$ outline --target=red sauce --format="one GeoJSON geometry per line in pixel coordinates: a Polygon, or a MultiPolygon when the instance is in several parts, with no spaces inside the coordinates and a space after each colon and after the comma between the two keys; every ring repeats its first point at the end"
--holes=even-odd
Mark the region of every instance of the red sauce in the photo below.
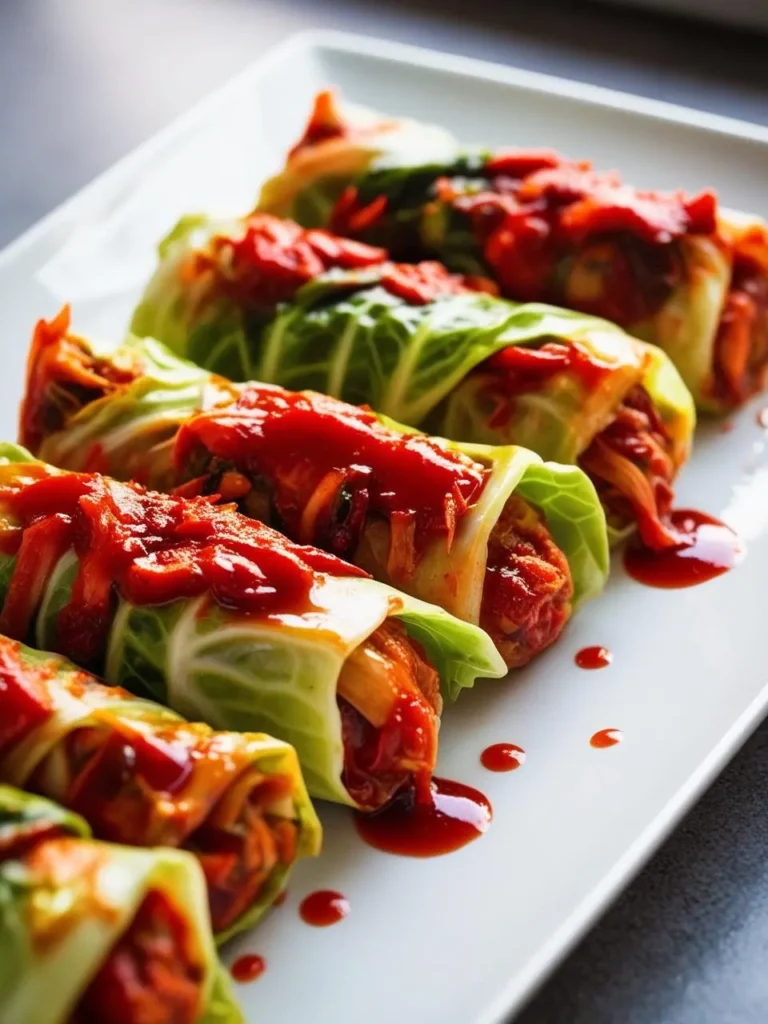
{"type": "Polygon", "coordinates": [[[612,661],[613,655],[607,648],[600,646],[592,646],[581,649],[575,656],[575,663],[579,668],[592,670],[607,667],[612,661]]]}
{"type": "MultiPolygon", "coordinates": [[[[138,731],[123,736],[116,726],[94,754],[84,763],[71,783],[67,796],[67,807],[83,816],[101,838],[122,839],[119,829],[120,819],[112,813],[121,796],[127,809],[133,799],[143,796],[146,801],[155,801],[159,793],[171,794],[179,790],[190,777],[193,770],[193,752],[177,744],[168,743],[151,734],[143,735],[138,731]]],[[[77,748],[74,743],[70,763],[77,764],[77,748]]],[[[124,820],[127,826],[133,823],[129,820],[124,820]]]]}
{"type": "Polygon", "coordinates": [[[523,748],[511,743],[502,742],[490,746],[483,750],[480,759],[483,766],[490,771],[497,772],[507,772],[515,770],[522,766],[526,759],[526,754],[523,748]]]}
{"type": "Polygon", "coordinates": [[[538,347],[510,346],[500,350],[479,367],[478,373],[489,369],[503,376],[503,394],[507,397],[528,393],[545,387],[553,376],[562,373],[569,373],[576,377],[587,391],[592,392],[615,370],[614,366],[595,357],[588,349],[577,343],[548,342],[538,347]]]}
{"type": "Polygon", "coordinates": [[[239,957],[233,964],[231,970],[232,977],[239,983],[246,983],[251,982],[259,978],[264,972],[266,968],[266,961],[262,956],[254,954],[247,954],[239,957]]]}
{"type": "Polygon", "coordinates": [[[388,256],[385,250],[331,234],[324,230],[306,229],[293,222],[257,212],[246,219],[244,233],[238,238],[221,235],[212,240],[212,253],[199,252],[193,255],[189,273],[193,277],[219,268],[223,256],[226,272],[219,275],[218,286],[238,301],[258,307],[272,307],[283,301],[289,301],[302,286],[332,268],[358,269],[379,264],[388,256]]]}
{"type": "Polygon", "coordinates": [[[590,745],[595,748],[600,749],[607,748],[622,742],[623,738],[623,734],[620,730],[613,728],[607,728],[594,733],[590,740],[590,745]]]}
{"type": "Polygon", "coordinates": [[[413,305],[424,305],[444,296],[465,294],[475,291],[482,291],[497,295],[497,288],[490,280],[483,278],[469,278],[462,275],[450,273],[440,262],[424,261],[417,264],[392,263],[388,262],[382,265],[382,272],[378,283],[393,295],[413,305]]]}
{"type": "Polygon", "coordinates": [[[235,404],[197,415],[183,426],[177,436],[174,458],[180,473],[201,449],[210,457],[234,464],[250,478],[265,475],[274,489],[273,501],[287,532],[301,541],[314,541],[342,553],[353,552],[357,535],[368,513],[389,516],[392,534],[424,544],[435,533],[451,538],[458,519],[480,498],[489,470],[459,453],[448,450],[422,435],[403,435],[380,424],[373,413],[319,394],[290,392],[275,386],[250,384],[235,404]],[[337,518],[337,506],[344,496],[347,506],[342,519],[337,518]]]}
{"type": "Polygon", "coordinates": [[[768,407],[762,409],[757,413],[756,417],[756,421],[759,426],[764,429],[768,429],[768,407]]]}
{"type": "Polygon", "coordinates": [[[22,662],[18,644],[4,637],[0,637],[0,705],[2,709],[0,716],[0,756],[31,732],[43,724],[52,715],[53,705],[47,688],[45,672],[31,664],[22,662]]]}
{"type": "MultiPolygon", "coordinates": [[[[732,432],[735,427],[735,423],[731,420],[725,420],[720,424],[719,428],[719,432],[723,434],[727,434],[732,432]]],[[[763,425],[760,424],[759,413],[758,416],[758,424],[763,425]]]]}
{"type": "Polygon", "coordinates": [[[299,915],[305,923],[318,927],[327,927],[340,921],[350,913],[350,905],[346,898],[340,893],[330,890],[318,890],[306,896],[299,906],[299,915]]]}
{"type": "Polygon", "coordinates": [[[355,814],[355,826],[361,838],[370,845],[385,852],[414,857],[433,857],[453,852],[481,836],[489,827],[492,817],[492,808],[488,799],[478,790],[457,782],[432,778],[431,800],[415,800],[413,796],[397,799],[382,811],[371,815],[355,814]]]}
{"type": "Polygon", "coordinates": [[[681,588],[700,584],[721,575],[735,566],[743,554],[743,544],[733,530],[712,516],[692,510],[674,510],[669,517],[670,526],[680,536],[680,544],[663,550],[651,550],[635,539],[625,550],[624,565],[629,575],[642,584],[663,588],[681,588]]]}
{"type": "Polygon", "coordinates": [[[491,158],[486,167],[490,181],[486,189],[479,191],[467,188],[462,180],[439,179],[436,186],[439,199],[466,214],[484,258],[504,294],[521,301],[555,301],[629,325],[654,312],[664,302],[680,272],[669,244],[689,234],[712,234],[716,229],[716,198],[707,192],[688,200],[684,195],[643,192],[623,184],[615,173],[598,174],[586,163],[542,161],[538,168],[516,167],[501,154],[500,161],[491,158]],[[569,294],[570,256],[584,256],[600,269],[603,287],[590,299],[569,294]],[[645,269],[638,273],[634,248],[642,247],[645,269]],[[637,245],[630,249],[623,238],[632,235],[637,245]]]}
{"type": "Polygon", "coordinates": [[[282,890],[277,896],[273,902],[272,906],[276,908],[281,906],[285,903],[288,894],[287,890],[282,890]]]}
{"type": "Polygon", "coordinates": [[[7,467],[0,490],[0,499],[18,524],[0,538],[2,548],[18,554],[0,622],[0,631],[20,640],[27,635],[48,578],[64,551],[73,548],[81,561],[69,604],[60,612],[57,624],[57,648],[79,662],[89,662],[100,655],[113,612],[115,587],[125,599],[136,605],[153,605],[205,594],[223,607],[239,613],[275,613],[306,608],[316,571],[344,575],[366,575],[330,555],[296,545],[268,527],[238,514],[233,506],[216,506],[209,498],[186,499],[145,491],[140,485],[119,483],[96,475],[72,473],[59,474],[40,464],[7,467]]]}

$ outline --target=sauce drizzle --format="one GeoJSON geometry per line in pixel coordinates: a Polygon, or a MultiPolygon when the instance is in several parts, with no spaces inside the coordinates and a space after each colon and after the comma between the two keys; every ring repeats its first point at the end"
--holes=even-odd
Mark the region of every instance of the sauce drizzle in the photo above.
{"type": "Polygon", "coordinates": [[[577,652],[574,659],[577,666],[583,669],[590,670],[594,670],[606,667],[611,664],[613,657],[612,652],[607,648],[600,646],[590,646],[582,649],[577,652]]]}
{"type": "Polygon", "coordinates": [[[523,748],[511,743],[501,742],[487,747],[480,756],[481,763],[487,770],[495,772],[508,772],[520,768],[526,760],[526,754],[523,748]]]}
{"type": "Polygon", "coordinates": [[[305,923],[317,927],[326,927],[339,922],[349,914],[350,908],[348,900],[341,894],[332,890],[318,890],[311,893],[303,899],[299,907],[299,915],[305,923]]]}
{"type": "Polygon", "coordinates": [[[232,966],[231,971],[232,976],[238,983],[246,983],[251,982],[259,978],[264,972],[266,968],[266,961],[262,956],[254,954],[247,954],[238,957],[232,966]]]}
{"type": "Polygon", "coordinates": [[[732,529],[712,516],[693,510],[674,510],[670,516],[670,524],[680,537],[680,544],[657,552],[645,547],[636,539],[625,550],[624,565],[629,575],[637,581],[646,585],[667,589],[688,587],[702,583],[721,575],[735,566],[744,554],[743,544],[732,529]]]}
{"type": "Polygon", "coordinates": [[[478,838],[489,828],[493,814],[490,802],[480,791],[455,781],[432,778],[431,800],[415,800],[412,794],[400,797],[381,812],[371,815],[355,814],[355,823],[358,833],[365,842],[382,851],[403,856],[422,857],[440,856],[457,850],[478,838]]]}
{"type": "Polygon", "coordinates": [[[590,739],[590,745],[597,749],[602,749],[610,747],[622,742],[624,736],[620,729],[613,728],[607,728],[594,733],[590,739]]]}

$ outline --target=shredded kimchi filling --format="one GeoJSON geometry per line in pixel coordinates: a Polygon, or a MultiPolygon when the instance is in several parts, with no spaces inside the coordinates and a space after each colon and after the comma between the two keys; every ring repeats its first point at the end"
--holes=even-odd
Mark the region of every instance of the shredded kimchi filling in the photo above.
{"type": "Polygon", "coordinates": [[[679,537],[666,522],[673,500],[672,484],[676,468],[671,454],[672,446],[670,437],[647,391],[638,384],[626,396],[611,424],[598,435],[579,459],[579,464],[591,477],[609,517],[618,527],[635,520],[644,545],[653,549],[661,549],[679,544],[679,537]]]}
{"type": "Polygon", "coordinates": [[[570,617],[573,588],[568,561],[553,539],[541,514],[521,498],[511,496],[489,538],[488,555],[480,617],[480,624],[489,634],[510,668],[525,665],[538,653],[556,640],[570,617]]]}
{"type": "Polygon", "coordinates": [[[768,275],[764,269],[748,261],[737,259],[730,287],[721,316],[715,347],[713,378],[714,396],[729,405],[739,405],[764,388],[768,380],[768,275]]]}
{"type": "Polygon", "coordinates": [[[291,221],[256,212],[246,219],[244,233],[237,237],[219,235],[212,240],[209,250],[192,253],[181,271],[187,280],[197,280],[211,274],[218,288],[238,302],[250,307],[271,309],[280,302],[289,301],[302,286],[330,269],[358,270],[380,264],[387,256],[385,250],[331,234],[325,230],[305,229],[291,221]]]}
{"type": "Polygon", "coordinates": [[[251,384],[235,404],[199,414],[181,427],[173,453],[179,476],[198,478],[198,485],[240,502],[240,508],[260,518],[276,512],[281,529],[300,542],[316,544],[338,556],[352,559],[369,516],[385,516],[390,525],[390,578],[404,582],[413,571],[421,550],[433,539],[441,536],[450,549],[456,527],[482,493],[489,473],[482,465],[423,436],[403,434],[382,425],[372,412],[314,393],[293,393],[274,386],[251,384]]]}
{"type": "MultiPolygon", "coordinates": [[[[376,269],[370,280],[404,301],[419,305],[443,296],[466,294],[474,291],[497,292],[496,286],[488,279],[449,273],[441,263],[426,261],[417,264],[397,263],[388,260],[386,251],[324,230],[306,229],[291,221],[260,213],[247,218],[243,237],[217,236],[212,242],[210,251],[199,251],[191,255],[182,272],[191,279],[201,279],[208,274],[215,283],[213,293],[222,291],[243,307],[271,312],[278,303],[290,301],[301,287],[331,269],[354,270],[376,269]]],[[[359,211],[356,215],[358,227],[361,217],[359,211]]]]}
{"type": "Polygon", "coordinates": [[[277,775],[265,778],[255,765],[243,770],[234,750],[216,748],[216,736],[204,730],[197,741],[186,725],[176,737],[171,727],[164,727],[165,737],[149,731],[142,733],[112,717],[107,725],[89,726],[74,730],[42,761],[29,781],[30,789],[55,798],[87,819],[97,837],[134,846],[169,845],[187,849],[197,854],[206,875],[213,928],[223,931],[254,903],[277,867],[290,867],[297,855],[298,824],[271,810],[280,801],[290,800],[293,786],[290,777],[277,775]]]}
{"type": "Polygon", "coordinates": [[[69,307],[65,307],[52,322],[40,321],[36,326],[28,358],[26,386],[20,414],[20,443],[36,454],[45,437],[65,426],[69,419],[85,406],[130,383],[142,374],[140,364],[120,366],[112,360],[102,359],[92,354],[81,340],[69,333],[70,321],[69,307]]]}
{"type": "Polygon", "coordinates": [[[27,636],[51,574],[62,555],[72,547],[80,560],[70,602],[59,614],[57,622],[57,648],[80,663],[90,664],[101,654],[113,612],[117,592],[135,605],[162,604],[179,598],[207,595],[224,608],[245,614],[265,614],[307,608],[316,572],[359,576],[362,572],[319,550],[298,546],[264,525],[239,515],[233,506],[219,506],[204,498],[188,500],[147,491],[138,485],[118,483],[94,474],[57,474],[43,466],[33,466],[27,476],[16,466],[6,467],[0,483],[0,499],[15,523],[0,538],[3,549],[17,555],[0,623],[0,630],[19,640],[27,636]]]}
{"type": "Polygon", "coordinates": [[[49,719],[53,711],[53,706],[43,678],[33,672],[28,671],[21,663],[17,644],[0,636],[0,705],[2,709],[0,716],[0,759],[33,730],[39,727],[49,719]]]}
{"type": "Polygon", "coordinates": [[[716,199],[710,192],[689,199],[681,194],[646,193],[622,184],[616,173],[598,174],[588,165],[561,160],[556,166],[541,166],[528,174],[526,168],[492,160],[485,171],[490,174],[487,187],[471,194],[443,178],[436,185],[437,196],[468,217],[486,259],[505,295],[522,301],[557,301],[626,325],[643,319],[658,310],[683,272],[675,244],[687,234],[712,234],[716,229],[716,199]]]}
{"type": "Polygon", "coordinates": [[[75,1009],[70,1024],[171,1024],[192,1024],[199,1019],[202,1009],[205,969],[192,945],[192,938],[183,915],[160,890],[149,890],[129,927],[112,950],[75,1009]]]}
{"type": "MultiPolygon", "coordinates": [[[[617,173],[598,173],[587,163],[570,161],[549,150],[504,150],[487,161],[479,179],[438,177],[425,203],[425,213],[441,205],[467,218],[489,269],[504,294],[517,300],[556,302],[629,325],[657,312],[685,271],[676,244],[686,235],[716,232],[716,198],[708,191],[690,199],[682,194],[644,192],[622,183],[617,173]]],[[[397,210],[387,210],[387,195],[378,195],[361,206],[354,186],[350,186],[339,199],[330,222],[334,230],[359,238],[396,222],[397,210]]]]}
{"type": "Polygon", "coordinates": [[[270,810],[276,803],[291,797],[293,785],[290,777],[277,775],[266,778],[254,767],[236,781],[217,803],[202,825],[190,838],[185,847],[196,853],[203,866],[208,888],[213,931],[223,931],[229,927],[257,901],[262,890],[277,869],[289,867],[297,858],[299,827],[297,822],[276,814],[270,810]]]}
{"type": "MultiPolygon", "coordinates": [[[[617,528],[636,521],[644,544],[657,549],[676,544],[675,533],[665,524],[673,498],[672,484],[677,468],[673,456],[672,440],[648,392],[637,384],[625,397],[611,422],[593,441],[579,459],[579,464],[592,479],[609,517],[617,528]]],[[[490,406],[489,425],[495,428],[503,428],[513,416],[516,397],[545,387],[554,376],[566,372],[575,377],[587,391],[599,389],[611,367],[603,363],[577,343],[551,342],[534,349],[512,346],[497,353],[477,369],[488,380],[482,395],[490,406]]]]}
{"type": "Polygon", "coordinates": [[[541,167],[531,173],[490,161],[488,188],[467,194],[444,178],[437,184],[437,195],[469,218],[485,257],[504,293],[520,301],[558,301],[626,325],[643,319],[658,310],[683,272],[675,244],[687,234],[712,234],[716,229],[716,199],[708,192],[689,200],[681,194],[666,195],[640,191],[622,184],[616,173],[598,174],[587,165],[561,161],[557,166],[541,167]]]}
{"type": "Polygon", "coordinates": [[[398,792],[409,786],[421,795],[428,792],[436,760],[438,719],[441,706],[438,675],[417,643],[408,637],[401,622],[389,619],[348,657],[338,681],[338,702],[341,715],[344,750],[343,782],[350,794],[361,807],[370,811],[381,808],[398,792]]]}

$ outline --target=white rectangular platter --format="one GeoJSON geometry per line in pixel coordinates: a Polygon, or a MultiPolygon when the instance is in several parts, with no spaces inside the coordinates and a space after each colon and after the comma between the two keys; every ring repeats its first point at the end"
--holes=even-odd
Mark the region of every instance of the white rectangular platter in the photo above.
{"type": "MultiPolygon", "coordinates": [[[[605,596],[580,612],[555,649],[507,682],[482,684],[447,711],[441,735],[440,773],[480,787],[494,803],[494,822],[485,837],[455,854],[432,860],[407,860],[372,851],[357,838],[348,815],[337,808],[320,808],[327,831],[323,856],[295,871],[286,903],[225,952],[228,960],[243,952],[259,952],[268,962],[264,977],[237,990],[249,1021],[324,1024],[385,1024],[404,1020],[430,1024],[492,1023],[512,1013],[638,868],[768,710],[764,601],[768,585],[768,439],[755,420],[759,402],[742,412],[728,434],[711,425],[699,430],[695,454],[680,483],[678,503],[718,514],[742,533],[748,554],[738,569],[701,587],[679,591],[648,590],[626,578],[618,561],[605,596]],[[314,888],[337,888],[350,900],[351,916],[331,929],[313,929],[297,916],[298,901],[314,888]],[[485,745],[499,741],[517,742],[529,755],[522,769],[502,776],[485,772],[478,759],[485,745]],[[593,643],[609,646],[615,657],[609,669],[589,673],[574,666],[574,652],[593,643]],[[597,751],[588,742],[596,729],[621,728],[625,742],[597,751]]],[[[13,438],[28,338],[35,319],[71,300],[77,329],[117,338],[154,260],[154,244],[181,213],[202,208],[242,212],[252,204],[260,181],[277,166],[301,127],[316,89],[335,83],[352,102],[442,123],[468,142],[553,147],[619,170],[638,186],[663,188],[716,186],[726,204],[768,215],[768,130],[548,77],[352,36],[310,33],[290,41],[124,161],[0,254],[1,436],[13,438]]]]}

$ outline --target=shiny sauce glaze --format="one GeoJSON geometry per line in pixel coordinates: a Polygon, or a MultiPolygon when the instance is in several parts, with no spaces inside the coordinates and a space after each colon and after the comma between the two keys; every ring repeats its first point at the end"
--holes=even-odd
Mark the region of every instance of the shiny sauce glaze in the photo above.
{"type": "Polygon", "coordinates": [[[740,560],[744,552],[744,547],[737,534],[729,527],[714,517],[698,511],[681,509],[672,511],[668,521],[673,530],[679,535],[680,543],[672,547],[657,551],[645,547],[636,539],[629,544],[624,554],[624,564],[627,572],[634,579],[646,585],[668,589],[689,587],[706,582],[732,569],[740,560]]]}
{"type": "Polygon", "coordinates": [[[437,533],[451,538],[459,520],[480,497],[490,472],[482,465],[423,436],[403,434],[384,426],[371,412],[320,394],[291,392],[275,386],[250,383],[235,404],[200,414],[184,424],[177,437],[173,458],[180,476],[188,476],[200,462],[206,471],[212,458],[233,466],[250,481],[260,477],[268,479],[273,504],[287,533],[298,541],[314,542],[344,555],[352,552],[368,514],[387,516],[393,532],[409,535],[422,547],[437,533]]]}
{"type": "Polygon", "coordinates": [[[306,610],[317,571],[342,576],[365,574],[328,554],[296,545],[268,527],[238,514],[233,506],[216,506],[209,498],[186,499],[145,491],[140,485],[119,483],[94,474],[55,473],[43,464],[0,467],[0,499],[11,521],[0,536],[0,549],[17,556],[0,622],[0,631],[19,640],[27,636],[37,610],[42,590],[61,557],[72,548],[80,561],[69,604],[60,611],[57,622],[57,649],[81,663],[90,663],[102,653],[113,610],[116,591],[134,605],[153,605],[204,595],[232,612],[264,614],[306,610]]]}
{"type": "Polygon", "coordinates": [[[413,857],[431,857],[443,855],[457,850],[478,838],[488,829],[492,818],[492,808],[489,800],[480,791],[458,782],[433,777],[429,793],[417,797],[411,792],[401,795],[386,808],[372,815],[355,814],[355,823],[358,833],[366,843],[384,852],[413,857]]]}
{"type": "Polygon", "coordinates": [[[255,954],[246,954],[237,958],[233,964],[231,970],[232,977],[239,983],[248,983],[257,979],[263,974],[266,969],[266,961],[262,956],[255,954]]]}
{"type": "Polygon", "coordinates": [[[483,750],[480,756],[481,763],[487,770],[495,772],[508,772],[520,768],[526,760],[526,754],[523,748],[511,743],[501,742],[489,746],[483,750]]]}
{"type": "Polygon", "coordinates": [[[339,922],[349,914],[350,910],[349,902],[341,893],[331,890],[319,890],[311,893],[303,899],[299,907],[299,913],[302,920],[306,923],[316,927],[326,927],[339,922]]]}

